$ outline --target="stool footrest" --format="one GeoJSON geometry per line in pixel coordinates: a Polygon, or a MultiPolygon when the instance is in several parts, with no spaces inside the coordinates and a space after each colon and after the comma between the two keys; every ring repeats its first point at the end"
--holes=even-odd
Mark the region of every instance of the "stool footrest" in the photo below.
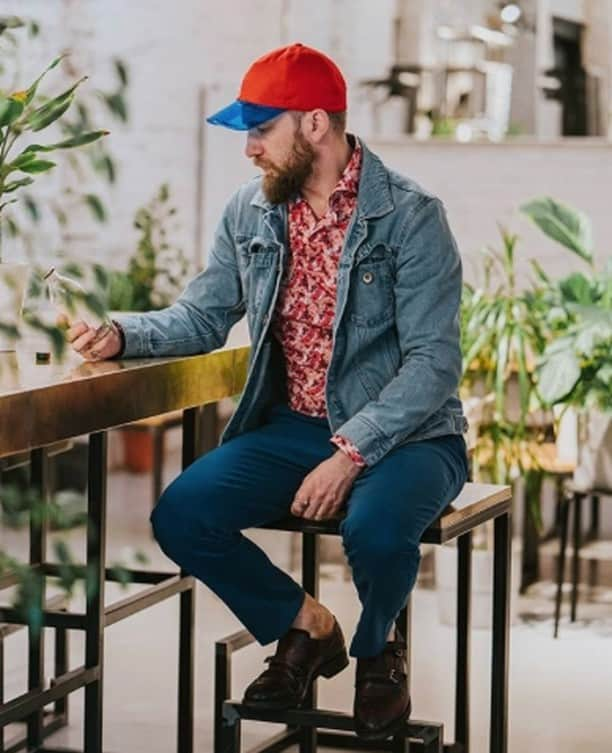
{"type": "MultiPolygon", "coordinates": [[[[298,727],[314,727],[318,728],[354,732],[354,718],[350,713],[321,709],[259,710],[235,701],[226,701],[223,705],[223,718],[229,724],[235,723],[236,719],[285,724],[298,727]]],[[[396,736],[413,737],[428,743],[439,738],[443,725],[438,722],[430,722],[418,720],[408,720],[403,730],[396,736]]]]}

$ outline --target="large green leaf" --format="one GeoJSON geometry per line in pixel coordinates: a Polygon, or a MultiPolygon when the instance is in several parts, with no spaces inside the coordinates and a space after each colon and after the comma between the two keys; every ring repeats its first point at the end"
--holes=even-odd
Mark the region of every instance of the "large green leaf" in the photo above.
{"type": "Polygon", "coordinates": [[[560,402],[570,394],[580,377],[580,364],[576,355],[570,347],[566,348],[547,356],[545,361],[539,372],[538,386],[540,394],[545,402],[550,405],[560,402]]]}
{"type": "Polygon", "coordinates": [[[15,99],[11,97],[5,97],[0,95],[0,128],[12,124],[20,116],[24,109],[24,103],[18,99],[15,99]]]}
{"type": "Polygon", "coordinates": [[[59,118],[70,106],[73,100],[76,89],[81,83],[87,79],[86,75],[66,90],[56,97],[50,100],[43,105],[32,112],[27,119],[27,125],[35,132],[43,129],[59,118]]]}
{"type": "Polygon", "coordinates": [[[54,167],[56,163],[51,161],[45,160],[35,160],[22,165],[19,169],[23,172],[30,174],[36,174],[48,171],[54,167]]]}
{"type": "Polygon", "coordinates": [[[589,279],[584,275],[580,273],[575,273],[559,281],[559,289],[562,294],[564,301],[570,303],[577,303],[585,306],[593,303],[594,287],[589,279]]]}
{"type": "Polygon", "coordinates": [[[106,130],[99,130],[81,134],[63,141],[48,145],[32,144],[25,149],[23,153],[40,152],[48,152],[60,149],[65,149],[79,147],[94,142],[104,136],[108,135],[110,132],[106,130]]]}
{"type": "Polygon", "coordinates": [[[574,252],[591,264],[593,260],[592,253],[593,249],[592,230],[589,218],[583,213],[566,206],[550,197],[536,199],[524,204],[520,208],[546,235],[574,252]]]}

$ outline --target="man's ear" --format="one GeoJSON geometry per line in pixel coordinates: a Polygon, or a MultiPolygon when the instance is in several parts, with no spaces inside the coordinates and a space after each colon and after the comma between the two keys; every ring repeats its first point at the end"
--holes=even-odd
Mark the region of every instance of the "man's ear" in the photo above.
{"type": "Polygon", "coordinates": [[[306,112],[303,117],[301,122],[301,126],[303,134],[308,140],[314,143],[319,143],[329,131],[330,125],[329,117],[326,111],[322,109],[317,109],[306,112]]]}

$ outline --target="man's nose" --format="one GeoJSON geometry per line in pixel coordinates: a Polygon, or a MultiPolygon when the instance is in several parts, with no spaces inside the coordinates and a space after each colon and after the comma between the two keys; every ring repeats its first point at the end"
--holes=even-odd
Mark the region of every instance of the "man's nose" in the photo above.
{"type": "Polygon", "coordinates": [[[245,155],[250,159],[262,155],[262,149],[261,144],[257,138],[253,134],[247,134],[245,149],[245,155]]]}

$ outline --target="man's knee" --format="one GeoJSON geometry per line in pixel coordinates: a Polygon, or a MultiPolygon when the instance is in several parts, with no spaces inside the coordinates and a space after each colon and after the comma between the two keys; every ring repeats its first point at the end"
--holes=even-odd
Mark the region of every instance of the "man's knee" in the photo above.
{"type": "Polygon", "coordinates": [[[184,479],[180,476],[166,488],[152,512],[150,518],[155,538],[164,552],[179,564],[186,552],[196,545],[199,550],[220,554],[233,541],[236,533],[229,525],[224,514],[228,500],[216,490],[203,483],[195,488],[190,484],[184,483],[184,479]]]}
{"type": "Polygon", "coordinates": [[[184,520],[188,513],[186,506],[186,500],[174,490],[172,483],[162,494],[152,512],[150,518],[154,536],[163,551],[173,559],[184,543],[184,532],[189,529],[189,521],[184,520]]]}
{"type": "Polygon", "coordinates": [[[342,523],[342,535],[344,548],[349,562],[353,565],[357,564],[373,572],[389,573],[389,568],[396,568],[403,563],[413,565],[420,560],[419,542],[412,533],[395,524],[391,519],[386,520],[384,514],[375,521],[368,520],[363,517],[349,515],[342,523]]]}

